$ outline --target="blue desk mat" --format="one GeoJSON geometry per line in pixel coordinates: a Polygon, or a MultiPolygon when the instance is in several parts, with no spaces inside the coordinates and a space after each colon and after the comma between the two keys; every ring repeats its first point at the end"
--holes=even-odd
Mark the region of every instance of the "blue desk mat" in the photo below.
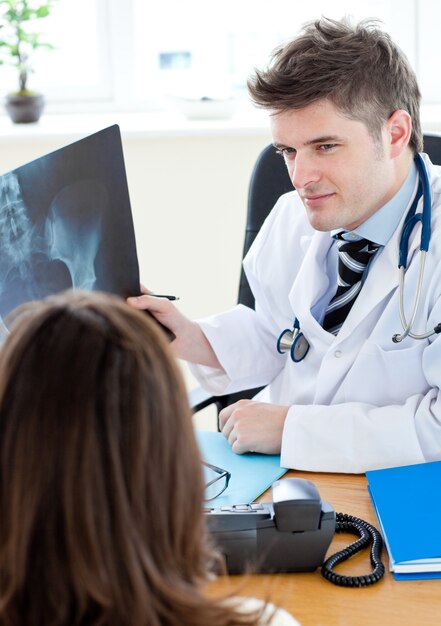
{"type": "Polygon", "coordinates": [[[234,453],[222,433],[209,431],[195,430],[196,436],[203,460],[227,470],[231,473],[230,483],[226,491],[218,497],[208,502],[210,507],[217,507],[235,504],[252,502],[265,491],[278,479],[286,473],[288,469],[280,467],[280,455],[266,455],[251,453],[240,455],[234,453]]]}

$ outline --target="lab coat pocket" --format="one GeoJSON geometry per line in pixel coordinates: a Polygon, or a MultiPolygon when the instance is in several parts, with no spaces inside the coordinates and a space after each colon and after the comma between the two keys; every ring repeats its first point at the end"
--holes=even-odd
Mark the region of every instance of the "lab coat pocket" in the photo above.
{"type": "Polygon", "coordinates": [[[403,348],[393,344],[390,349],[386,349],[371,341],[365,343],[344,381],[344,394],[347,402],[364,402],[379,406],[404,403],[411,395],[425,393],[429,386],[427,381],[423,374],[422,363],[423,353],[426,346],[426,341],[413,341],[409,347],[403,348]]]}

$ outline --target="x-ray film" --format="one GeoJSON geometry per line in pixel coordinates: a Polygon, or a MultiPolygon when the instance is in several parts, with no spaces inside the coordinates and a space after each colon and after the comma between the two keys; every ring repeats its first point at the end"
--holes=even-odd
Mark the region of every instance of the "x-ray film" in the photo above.
{"type": "Polygon", "coordinates": [[[119,127],[114,125],[0,176],[0,312],[3,335],[6,331],[4,317],[19,304],[44,297],[69,288],[105,291],[124,296],[139,294],[139,272],[133,224],[119,127]]]}

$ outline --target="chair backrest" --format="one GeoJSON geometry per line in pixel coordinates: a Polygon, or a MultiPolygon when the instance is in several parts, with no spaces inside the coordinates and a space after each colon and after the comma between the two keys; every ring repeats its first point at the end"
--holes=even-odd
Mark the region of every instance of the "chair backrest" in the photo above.
{"type": "Polygon", "coordinates": [[[441,165],[441,135],[434,133],[428,133],[424,135],[424,147],[423,151],[428,155],[433,163],[437,165],[441,165]]]}
{"type": "MultiPolygon", "coordinates": [[[[294,189],[282,156],[276,153],[274,146],[268,145],[262,150],[257,159],[252,172],[249,187],[245,236],[243,252],[244,258],[267,216],[281,195],[294,189]]],[[[238,302],[254,309],[254,298],[245,275],[242,269],[240,279],[238,302]]]]}
{"type": "MultiPolygon", "coordinates": [[[[245,256],[259,231],[265,219],[281,195],[293,189],[283,158],[278,154],[272,145],[268,145],[262,150],[257,159],[252,173],[249,188],[246,227],[243,256],[245,256]]],[[[435,134],[424,134],[424,150],[428,155],[433,163],[441,165],[441,135],[435,134]]],[[[240,279],[238,302],[254,309],[254,298],[246,278],[242,269],[240,279]]]]}

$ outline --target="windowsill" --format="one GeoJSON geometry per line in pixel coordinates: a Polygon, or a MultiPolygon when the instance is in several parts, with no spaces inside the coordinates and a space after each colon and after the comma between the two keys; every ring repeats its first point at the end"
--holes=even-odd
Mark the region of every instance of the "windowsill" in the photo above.
{"type": "Polygon", "coordinates": [[[167,112],[120,112],[61,114],[44,113],[39,122],[32,124],[13,124],[6,115],[0,116],[0,143],[36,140],[41,141],[59,139],[66,141],[72,141],[117,123],[120,127],[122,136],[126,139],[134,139],[221,135],[260,135],[270,137],[268,118],[268,114],[262,111],[251,110],[238,113],[229,119],[221,120],[187,120],[182,114],[167,112]]]}
{"type": "MultiPolygon", "coordinates": [[[[252,135],[261,136],[270,141],[270,132],[267,112],[251,108],[243,108],[229,119],[219,120],[188,120],[181,113],[168,112],[146,112],[134,111],[128,112],[108,111],[100,113],[44,113],[39,122],[34,124],[13,124],[5,114],[0,115],[0,143],[56,140],[63,142],[73,141],[114,124],[119,124],[124,139],[135,139],[204,136],[247,136],[252,135]]],[[[422,108],[422,123],[424,132],[441,133],[441,105],[427,105],[422,108]]]]}

